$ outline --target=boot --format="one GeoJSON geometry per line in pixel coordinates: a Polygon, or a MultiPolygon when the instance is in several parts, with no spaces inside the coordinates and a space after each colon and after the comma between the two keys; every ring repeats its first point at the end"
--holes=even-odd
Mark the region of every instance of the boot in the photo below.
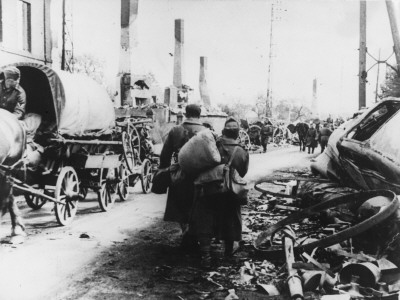
{"type": "Polygon", "coordinates": [[[203,269],[207,270],[211,269],[211,238],[203,238],[199,240],[200,246],[201,261],[200,264],[203,269]]]}
{"type": "Polygon", "coordinates": [[[187,233],[183,234],[180,246],[181,250],[186,253],[190,253],[194,254],[199,251],[199,245],[197,240],[195,236],[186,232],[187,233]]]}
{"type": "Polygon", "coordinates": [[[234,241],[225,241],[225,249],[224,253],[225,257],[232,257],[234,254],[234,241]]]}
{"type": "Polygon", "coordinates": [[[211,269],[211,246],[209,245],[202,245],[201,247],[200,245],[201,260],[200,264],[203,269],[207,270],[211,269]]]}

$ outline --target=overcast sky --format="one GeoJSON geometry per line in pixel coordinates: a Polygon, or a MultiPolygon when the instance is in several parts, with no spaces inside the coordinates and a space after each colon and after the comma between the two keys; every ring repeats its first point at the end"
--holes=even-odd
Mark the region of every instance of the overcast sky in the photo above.
{"type": "MultiPolygon", "coordinates": [[[[181,18],[185,23],[185,83],[194,88],[193,100],[198,99],[199,56],[208,56],[208,82],[213,103],[225,102],[236,99],[252,104],[259,93],[266,93],[267,87],[271,4],[278,1],[257,0],[140,0],[137,24],[137,46],[135,50],[135,73],[142,74],[152,71],[162,88],[172,84],[173,57],[168,54],[174,52],[174,19],[181,18]]],[[[321,112],[355,111],[358,106],[358,76],[359,14],[359,0],[281,0],[275,7],[279,8],[274,21],[274,53],[272,75],[272,87],[274,99],[297,98],[307,102],[311,101],[313,77],[318,79],[318,98],[321,112]]],[[[74,53],[93,53],[107,63],[106,71],[111,83],[118,69],[120,0],[80,0],[74,2],[74,53]]],[[[367,50],[376,58],[380,48],[382,59],[392,54],[392,41],[385,1],[367,1],[367,50]]],[[[368,73],[367,103],[374,102],[377,66],[368,73]]],[[[380,78],[384,77],[386,68],[382,64],[380,78]]],[[[375,62],[368,59],[367,69],[375,62]]],[[[395,65],[394,56],[388,61],[395,65]]]]}

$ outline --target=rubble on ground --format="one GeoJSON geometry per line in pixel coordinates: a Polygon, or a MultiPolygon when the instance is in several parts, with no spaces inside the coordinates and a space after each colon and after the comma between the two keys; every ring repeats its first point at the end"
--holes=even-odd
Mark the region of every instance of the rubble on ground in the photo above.
{"type": "MultiPolygon", "coordinates": [[[[200,293],[200,299],[222,299],[237,296],[241,299],[259,299],[255,295],[261,296],[266,299],[398,299],[400,288],[400,275],[399,262],[393,253],[398,253],[399,240],[398,225],[398,207],[397,198],[391,201],[382,196],[376,196],[366,201],[357,196],[358,191],[320,180],[303,170],[291,170],[276,175],[289,180],[278,180],[258,185],[258,189],[251,192],[248,205],[243,208],[243,239],[234,258],[226,259],[221,256],[212,271],[204,273],[202,277],[214,287],[200,293]],[[345,203],[312,214],[277,231],[274,237],[262,244],[255,243],[262,232],[291,215],[305,211],[304,208],[320,203],[333,203],[337,197],[347,197],[345,203]],[[344,232],[350,232],[350,237],[325,247],[307,248],[302,246],[327,240],[344,232]],[[351,236],[351,229],[362,223],[366,223],[369,229],[355,236],[351,236]],[[372,219],[372,224],[368,224],[369,219],[390,209],[396,210],[378,222],[372,219]],[[287,243],[293,244],[292,262],[288,262],[283,248],[288,249],[287,243]],[[293,176],[302,179],[294,184],[293,176]],[[233,289],[233,294],[227,292],[233,289]]],[[[215,240],[214,249],[214,257],[220,244],[215,240]]]]}

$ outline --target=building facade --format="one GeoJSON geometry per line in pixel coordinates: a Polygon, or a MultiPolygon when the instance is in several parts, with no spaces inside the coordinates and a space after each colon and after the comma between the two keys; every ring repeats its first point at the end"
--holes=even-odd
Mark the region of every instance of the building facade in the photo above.
{"type": "Polygon", "coordinates": [[[0,0],[0,63],[2,66],[17,62],[31,62],[49,65],[52,63],[51,55],[52,45],[50,25],[50,0],[0,0]]]}

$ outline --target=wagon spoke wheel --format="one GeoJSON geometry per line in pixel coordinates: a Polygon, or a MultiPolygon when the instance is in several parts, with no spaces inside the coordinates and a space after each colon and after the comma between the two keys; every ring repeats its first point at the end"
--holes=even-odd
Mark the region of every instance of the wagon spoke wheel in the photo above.
{"type": "MultiPolygon", "coordinates": [[[[28,206],[34,210],[37,210],[41,208],[47,201],[46,199],[40,196],[35,195],[31,194],[24,194],[25,199],[28,206]]],[[[39,191],[44,193],[46,192],[43,188],[39,188],[39,191]]]]}
{"type": "Polygon", "coordinates": [[[275,144],[279,144],[281,141],[283,137],[283,133],[281,129],[277,128],[274,133],[273,137],[273,141],[275,144]]]}
{"type": "Polygon", "coordinates": [[[119,182],[117,188],[118,194],[120,198],[121,201],[126,201],[128,197],[129,193],[129,189],[130,185],[129,180],[129,173],[124,163],[122,163],[120,167],[119,182]]]}
{"type": "Polygon", "coordinates": [[[55,199],[63,204],[55,203],[55,213],[57,221],[61,225],[67,225],[71,223],[76,213],[78,205],[79,193],[80,192],[79,185],[78,177],[75,171],[72,167],[67,166],[62,168],[57,180],[56,184],[55,193],[55,199]]]}
{"type": "Polygon", "coordinates": [[[129,136],[130,138],[133,151],[137,153],[138,155],[137,159],[141,157],[141,152],[140,154],[141,148],[141,144],[139,132],[137,130],[135,126],[131,125],[129,127],[128,133],[129,131],[129,136]]]}
{"type": "Polygon", "coordinates": [[[132,146],[131,139],[128,133],[127,132],[123,132],[122,135],[122,142],[124,158],[127,167],[130,173],[131,171],[131,174],[134,170],[135,163],[134,152],[132,146]]]}
{"type": "Polygon", "coordinates": [[[104,170],[106,174],[105,178],[102,181],[100,189],[98,192],[98,200],[101,210],[105,212],[111,209],[116,199],[117,185],[116,181],[117,169],[106,169],[108,170],[104,170]]]}
{"type": "Polygon", "coordinates": [[[250,138],[248,134],[242,129],[239,132],[238,141],[247,151],[250,147],[250,138]]]}
{"type": "Polygon", "coordinates": [[[143,193],[147,194],[148,193],[151,191],[153,174],[153,170],[152,165],[149,159],[145,159],[142,164],[141,170],[141,174],[140,176],[142,189],[143,193]]]}

